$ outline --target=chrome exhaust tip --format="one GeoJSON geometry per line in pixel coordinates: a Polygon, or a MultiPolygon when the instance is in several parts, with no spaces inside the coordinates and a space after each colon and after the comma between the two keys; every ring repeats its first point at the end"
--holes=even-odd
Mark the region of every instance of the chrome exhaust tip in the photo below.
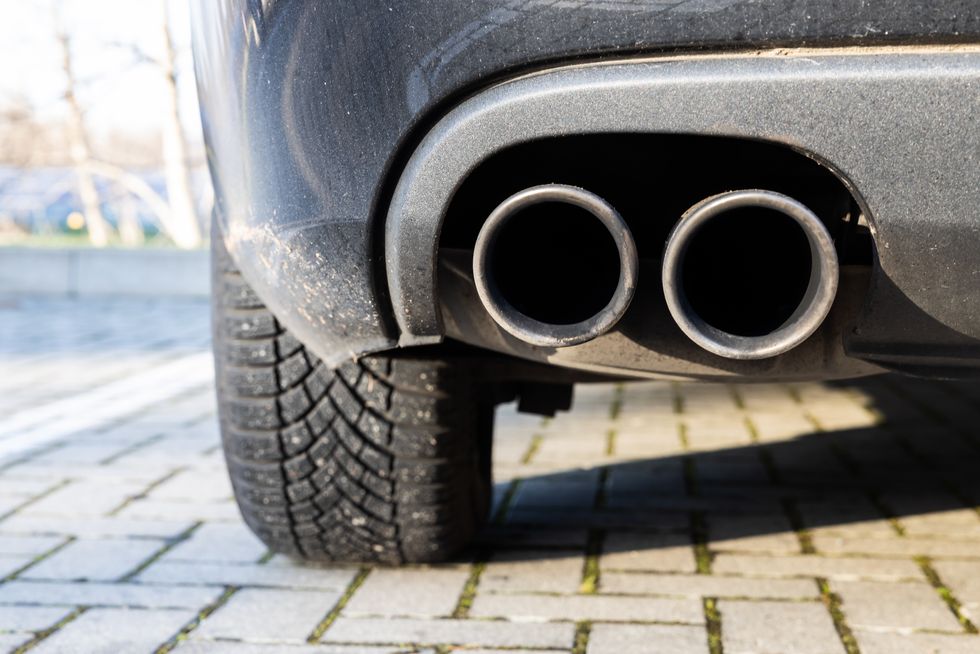
{"type": "Polygon", "coordinates": [[[495,322],[514,337],[537,346],[558,348],[584,343],[610,330],[625,313],[633,297],[638,275],[638,257],[633,237],[623,218],[609,203],[593,193],[573,186],[550,184],[525,189],[506,199],[490,215],[479,232],[473,256],[474,281],[482,303],[495,322]]]}
{"type": "Polygon", "coordinates": [[[723,357],[742,360],[764,359],[788,352],[811,336],[820,326],[833,306],[839,279],[839,263],[832,237],[822,222],[809,208],[789,196],[766,190],[742,190],[712,196],[688,210],[673,229],[665,249],[662,270],[662,281],[668,309],[681,330],[702,348],[723,357]],[[743,256],[737,249],[755,237],[770,239],[772,245],[786,250],[774,250],[784,269],[768,268],[769,258],[758,249],[743,256]],[[753,297],[753,301],[740,304],[739,292],[753,297]],[[737,315],[742,306],[752,315],[737,315]],[[718,312],[717,306],[727,307],[727,314],[718,312]],[[775,227],[778,237],[765,230],[775,227]]]}

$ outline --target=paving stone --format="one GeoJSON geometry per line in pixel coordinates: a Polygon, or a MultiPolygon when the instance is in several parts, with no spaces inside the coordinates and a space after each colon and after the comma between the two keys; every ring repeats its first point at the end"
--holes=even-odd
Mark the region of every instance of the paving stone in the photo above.
{"type": "Polygon", "coordinates": [[[468,568],[447,569],[374,569],[347,604],[343,613],[348,616],[448,617],[453,613],[470,573],[468,568]]]}
{"type": "Polygon", "coordinates": [[[693,624],[704,622],[703,610],[700,602],[688,599],[676,599],[589,595],[555,596],[478,594],[470,610],[470,615],[476,617],[496,617],[517,620],[569,620],[679,622],[693,624]]]}
{"type": "Polygon", "coordinates": [[[162,557],[160,561],[181,561],[227,563],[256,563],[269,549],[242,523],[232,524],[208,523],[195,530],[189,539],[179,543],[162,557]]]}
{"type": "Polygon", "coordinates": [[[524,592],[564,593],[568,594],[577,592],[581,584],[585,557],[581,552],[562,550],[518,550],[494,553],[492,560],[487,564],[480,578],[479,585],[479,592],[519,593],[524,592]]]}
{"type": "Polygon", "coordinates": [[[32,652],[38,654],[75,654],[79,652],[98,654],[115,654],[119,652],[151,652],[174,636],[188,623],[196,617],[196,612],[184,610],[136,610],[112,608],[89,609],[39,644],[32,652]]]}
{"type": "Polygon", "coordinates": [[[104,483],[115,481],[128,484],[132,483],[148,485],[160,479],[162,472],[174,466],[144,465],[94,464],[35,464],[32,459],[11,468],[14,473],[20,476],[30,476],[47,480],[56,479],[63,483],[68,481],[80,482],[89,480],[104,483]]]}
{"type": "Polygon", "coordinates": [[[980,562],[954,561],[934,561],[933,566],[944,584],[949,587],[956,598],[962,605],[963,611],[975,622],[980,622],[980,562]]]}
{"type": "Polygon", "coordinates": [[[0,606],[0,631],[29,632],[41,631],[56,624],[69,613],[66,609],[28,606],[0,606]]]}
{"type": "Polygon", "coordinates": [[[31,564],[35,557],[32,555],[23,554],[25,555],[6,555],[0,556],[0,580],[31,564]]]}
{"type": "MultiPolygon", "coordinates": [[[[890,501],[889,506],[901,514],[901,523],[907,534],[911,536],[926,536],[930,537],[943,536],[968,539],[980,547],[980,516],[972,509],[956,509],[944,511],[928,511],[935,506],[936,496],[924,499],[925,506],[920,509],[924,512],[916,515],[916,506],[910,506],[905,502],[890,501]]],[[[949,498],[950,504],[956,500],[949,498]]]]}
{"type": "Polygon", "coordinates": [[[63,606],[107,606],[141,608],[200,608],[214,601],[221,594],[222,589],[205,587],[142,585],[127,583],[113,583],[79,582],[73,583],[15,580],[0,585],[0,604],[21,604],[63,606]]]}
{"type": "MultiPolygon", "coordinates": [[[[656,462],[643,461],[617,464],[609,470],[604,500],[607,506],[631,506],[646,505],[655,501],[662,501],[666,498],[684,497],[686,493],[686,485],[683,466],[680,461],[656,462]]],[[[617,444],[622,442],[617,438],[617,444]]]]}
{"type": "Polygon", "coordinates": [[[721,617],[723,647],[726,654],[783,654],[790,652],[797,654],[844,654],[845,650],[837,635],[832,619],[821,602],[787,602],[739,601],[722,600],[717,604],[721,617]]]}
{"type": "Polygon", "coordinates": [[[38,555],[48,551],[57,546],[65,542],[66,538],[54,536],[0,536],[0,556],[19,555],[38,555]]]}
{"type": "Polygon", "coordinates": [[[851,582],[834,580],[830,582],[832,590],[841,597],[843,610],[851,628],[907,630],[912,629],[924,629],[942,631],[961,631],[960,624],[932,586],[925,582],[888,583],[882,582],[851,582]]]}
{"type": "Polygon", "coordinates": [[[347,588],[357,572],[354,568],[336,568],[328,569],[303,567],[292,563],[288,565],[226,565],[220,564],[169,562],[160,561],[138,574],[137,581],[171,584],[255,586],[326,590],[347,588]]]}
{"type": "MultiPolygon", "coordinates": [[[[173,650],[181,654],[405,654],[405,648],[395,647],[348,646],[338,645],[310,645],[250,643],[238,641],[218,641],[184,640],[173,650]]],[[[432,650],[414,650],[412,654],[437,654],[432,650]]],[[[550,654],[536,649],[535,654],[550,654]]],[[[472,650],[467,650],[466,654],[477,654],[472,650]]],[[[513,654],[513,650],[509,650],[507,654],[513,654]]]]}
{"type": "Polygon", "coordinates": [[[239,522],[241,518],[237,505],[233,501],[213,502],[160,501],[148,499],[142,499],[130,503],[116,514],[122,519],[186,521],[192,522],[211,521],[239,522]]]}
{"type": "Polygon", "coordinates": [[[562,528],[577,527],[600,529],[647,529],[655,527],[665,531],[683,531],[689,529],[690,523],[689,516],[686,512],[636,509],[632,510],[593,510],[583,509],[579,510],[541,507],[521,510],[513,509],[507,514],[507,524],[525,524],[553,526],[562,528]]]}
{"type": "Polygon", "coordinates": [[[862,654],[976,654],[980,649],[980,636],[973,634],[950,635],[927,633],[891,633],[856,630],[854,634],[862,654]]]}
{"type": "Polygon", "coordinates": [[[592,627],[586,654],[704,654],[708,653],[707,633],[704,627],[677,625],[625,625],[597,624],[592,627]]]}
{"type": "Polygon", "coordinates": [[[148,494],[149,498],[159,501],[219,502],[232,499],[233,495],[230,480],[227,474],[216,474],[212,471],[194,470],[186,470],[174,476],[156,487],[148,494]]]}
{"type": "Polygon", "coordinates": [[[156,553],[164,546],[164,542],[151,540],[92,539],[75,541],[20,574],[21,579],[86,580],[106,581],[118,579],[124,575],[131,572],[156,553]]]}
{"type": "Polygon", "coordinates": [[[24,633],[10,633],[8,634],[0,633],[0,651],[7,652],[14,652],[21,646],[25,644],[34,638],[34,634],[24,633]]]}
{"type": "Polygon", "coordinates": [[[36,465],[97,464],[121,451],[120,443],[94,442],[88,441],[62,444],[39,455],[32,457],[32,463],[36,465]]]}
{"type": "Polygon", "coordinates": [[[579,507],[590,508],[594,503],[597,491],[597,475],[595,479],[563,481],[550,478],[536,478],[526,479],[519,487],[514,499],[514,510],[522,510],[528,507],[579,507]]]}
{"type": "Polygon", "coordinates": [[[734,514],[722,515],[707,515],[706,520],[708,530],[709,548],[713,550],[785,554],[800,553],[800,543],[794,532],[791,524],[778,508],[774,507],[768,513],[745,515],[734,514]]]}
{"type": "Polygon", "coordinates": [[[209,616],[192,634],[192,639],[214,639],[227,638],[255,642],[266,642],[305,643],[310,635],[342,596],[342,590],[323,591],[253,589],[244,589],[235,593],[226,604],[209,616]]]}
{"type": "Polygon", "coordinates": [[[917,565],[911,560],[892,558],[858,558],[828,557],[813,555],[783,556],[775,557],[734,554],[720,554],[715,557],[712,567],[713,572],[720,574],[732,574],[767,577],[821,577],[844,580],[864,579],[889,581],[922,579],[923,575],[917,565]]]}
{"type": "Polygon", "coordinates": [[[8,470],[0,480],[0,498],[17,498],[24,499],[32,497],[36,497],[49,491],[59,484],[62,480],[53,480],[49,477],[41,478],[18,475],[8,470]]]}
{"type": "Polygon", "coordinates": [[[673,596],[698,598],[713,597],[775,599],[792,599],[815,598],[820,595],[815,581],[803,579],[764,579],[720,576],[716,575],[664,574],[648,574],[605,572],[600,576],[600,590],[605,593],[673,596]]]}
{"type": "Polygon", "coordinates": [[[812,422],[805,416],[800,409],[774,413],[763,413],[756,411],[750,412],[750,418],[756,435],[761,442],[776,442],[813,433],[815,428],[812,422]]]}
{"type": "MultiPolygon", "coordinates": [[[[492,556],[481,577],[469,620],[449,619],[471,569],[465,562],[428,568],[373,569],[318,646],[304,641],[358,572],[350,567],[305,568],[278,554],[265,562],[266,549],[240,521],[220,452],[213,393],[203,387],[48,444],[0,472],[0,516],[31,502],[0,522],[0,579],[72,537],[79,539],[48,559],[69,577],[121,567],[133,547],[159,547],[203,523],[131,582],[71,582],[30,579],[34,567],[0,586],[0,632],[22,619],[60,618],[78,606],[91,607],[36,651],[100,651],[102,631],[123,632],[114,650],[153,651],[231,586],[240,587],[176,652],[378,654],[464,645],[471,654],[570,653],[576,619],[593,619],[588,652],[708,652],[702,599],[718,597],[726,653],[843,651],[813,577],[828,577],[864,654],[980,651],[975,635],[965,634],[912,558],[925,555],[974,623],[980,623],[980,518],[963,500],[980,504],[979,453],[963,437],[977,422],[978,387],[886,379],[832,384],[693,385],[664,382],[576,387],[576,409],[551,420],[517,414],[514,403],[498,409],[495,433],[495,499],[498,503],[514,478],[523,480],[506,521],[482,532],[478,547],[492,556]],[[603,530],[598,595],[578,595],[590,530],[603,530]],[[692,512],[706,524],[713,574],[697,574],[690,538],[692,512]],[[788,500],[801,518],[819,555],[804,555],[784,509],[788,500]],[[106,545],[76,565],[65,563],[77,545],[94,540],[106,545]],[[889,389],[893,384],[931,409],[929,416],[889,389]],[[601,466],[606,469],[602,508],[594,508],[601,466]],[[880,506],[897,516],[906,534],[899,536],[880,506]],[[543,437],[532,460],[523,461],[536,434],[543,437]],[[170,622],[154,636],[154,614],[170,622]],[[690,461],[698,495],[688,494],[690,461]],[[627,624],[630,619],[691,624],[627,624]]],[[[39,415],[55,402],[207,347],[207,304],[21,301],[26,310],[0,308],[0,416],[27,409],[39,415]],[[133,327],[153,322],[153,335],[133,327]]],[[[17,648],[31,634],[0,634],[0,650],[17,648]]]]}
{"type": "Polygon", "coordinates": [[[145,484],[133,482],[83,480],[69,483],[22,510],[20,516],[53,516],[86,517],[102,516],[117,508],[128,499],[145,490],[145,484]]]}
{"type": "Polygon", "coordinates": [[[693,546],[690,538],[687,534],[665,533],[646,533],[616,532],[606,535],[603,544],[603,553],[600,558],[601,570],[632,570],[678,572],[693,572],[697,568],[693,546]]]}
{"type": "Polygon", "coordinates": [[[38,518],[16,515],[0,522],[0,534],[11,535],[59,535],[74,536],[78,538],[174,538],[188,530],[194,523],[190,521],[134,520],[116,518],[90,518],[83,520],[70,520],[42,517],[38,518]]]}
{"type": "Polygon", "coordinates": [[[329,643],[468,645],[489,647],[570,648],[574,639],[575,626],[571,623],[564,624],[554,623],[534,624],[497,621],[386,619],[359,619],[342,617],[333,622],[321,641],[329,643]]]}
{"type": "Polygon", "coordinates": [[[965,540],[953,540],[948,538],[898,537],[894,535],[879,537],[874,536],[854,537],[822,533],[812,534],[812,542],[818,551],[829,554],[850,554],[884,556],[901,556],[910,557],[923,556],[941,558],[980,558],[980,542],[965,540]]]}
{"type": "Polygon", "coordinates": [[[505,555],[508,548],[517,549],[529,547],[552,548],[560,547],[569,549],[576,548],[581,550],[585,548],[588,542],[588,530],[580,528],[566,528],[546,526],[524,525],[491,524],[485,527],[477,536],[476,544],[484,546],[505,555]]]}

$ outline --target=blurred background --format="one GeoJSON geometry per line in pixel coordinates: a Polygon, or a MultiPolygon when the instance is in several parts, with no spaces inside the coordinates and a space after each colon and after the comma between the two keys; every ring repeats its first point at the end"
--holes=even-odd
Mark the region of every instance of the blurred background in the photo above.
{"type": "Polygon", "coordinates": [[[212,196],[205,162],[191,55],[188,3],[177,0],[0,0],[0,141],[0,248],[158,248],[201,249],[206,239],[212,196]]]}

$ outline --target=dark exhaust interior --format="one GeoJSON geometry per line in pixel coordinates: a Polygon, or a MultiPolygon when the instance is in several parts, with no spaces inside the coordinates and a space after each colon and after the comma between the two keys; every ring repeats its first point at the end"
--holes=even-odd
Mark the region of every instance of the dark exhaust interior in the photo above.
{"type": "Polygon", "coordinates": [[[502,296],[519,312],[540,322],[559,325],[569,325],[587,320],[605,308],[616,290],[620,273],[620,262],[615,242],[606,227],[586,210],[564,202],[546,202],[522,209],[502,227],[487,262],[488,274],[502,296]]]}
{"type": "Polygon", "coordinates": [[[690,242],[682,266],[682,284],[684,293],[694,312],[710,325],[724,332],[747,337],[763,336],[774,331],[787,321],[803,300],[809,283],[812,265],[810,249],[804,230],[788,216],[776,211],[760,207],[747,207],[729,211],[701,227],[690,242]]]}
{"type": "MultiPolygon", "coordinates": [[[[752,188],[781,195],[801,205],[826,235],[831,250],[836,249],[835,276],[841,266],[871,267],[874,252],[870,232],[854,197],[835,174],[810,157],[776,143],[721,137],[651,134],[606,134],[560,137],[520,144],[494,155],[469,174],[453,197],[444,222],[439,246],[446,252],[476,252],[490,215],[523,189],[558,185],[586,189],[616,210],[635,244],[636,256],[643,262],[637,292],[642,301],[629,307],[624,323],[669,334],[670,324],[658,325],[651,317],[671,305],[655,272],[663,267],[665,248],[684,214],[706,199],[752,188]]],[[[731,209],[702,226],[677,264],[675,287],[704,329],[727,343],[702,347],[725,358],[765,358],[796,346],[791,332],[802,335],[813,325],[811,273],[830,268],[814,264],[813,243],[798,221],[761,203],[731,209]]],[[[616,292],[619,266],[615,241],[601,222],[571,203],[547,202],[522,208],[501,231],[483,265],[487,278],[507,305],[497,312],[517,312],[536,324],[507,330],[530,344],[561,347],[585,341],[569,339],[570,328],[600,313],[616,292]],[[550,336],[564,328],[562,339],[550,336]]],[[[662,319],[676,324],[678,317],[671,312],[662,319]]],[[[700,327],[681,328],[689,336],[700,327]]],[[[590,328],[591,337],[604,333],[590,328]]]]}

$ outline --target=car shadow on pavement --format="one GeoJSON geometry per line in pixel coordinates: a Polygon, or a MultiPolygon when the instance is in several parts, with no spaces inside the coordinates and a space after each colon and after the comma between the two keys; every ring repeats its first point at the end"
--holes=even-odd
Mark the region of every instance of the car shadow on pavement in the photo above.
{"type": "Polygon", "coordinates": [[[695,546],[705,557],[717,552],[883,556],[929,555],[936,538],[957,541],[964,550],[980,543],[980,473],[980,394],[976,383],[927,382],[887,375],[831,385],[832,389],[860,395],[868,410],[879,417],[874,425],[852,428],[820,429],[785,440],[760,441],[744,446],[683,453],[531,475],[497,483],[494,515],[473,548],[479,556],[535,559],[579,555],[695,546]]]}

